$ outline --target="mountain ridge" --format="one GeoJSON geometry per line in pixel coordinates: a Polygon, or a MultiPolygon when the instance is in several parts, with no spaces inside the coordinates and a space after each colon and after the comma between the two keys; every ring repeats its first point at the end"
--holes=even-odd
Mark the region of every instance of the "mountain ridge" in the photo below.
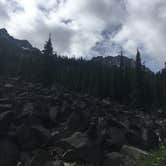
{"type": "MultiPolygon", "coordinates": [[[[99,56],[92,58],[92,61],[96,62],[100,62],[105,65],[110,64],[108,65],[113,65],[119,67],[120,67],[120,62],[121,56],[119,55],[115,56],[110,56],[102,57],[104,56],[99,56]]],[[[132,59],[125,56],[123,56],[124,65],[130,65],[131,67],[135,67],[135,60],[132,59]]]]}
{"type": "Polygon", "coordinates": [[[2,49],[5,48],[11,50],[11,51],[16,50],[19,52],[25,52],[30,53],[36,51],[40,51],[36,48],[34,48],[28,40],[23,40],[17,39],[10,35],[6,29],[5,28],[1,28],[0,31],[0,46],[2,49]]]}
{"type": "MultiPolygon", "coordinates": [[[[41,51],[37,48],[33,47],[29,41],[27,40],[23,40],[17,39],[10,35],[6,29],[5,28],[1,28],[0,31],[0,48],[2,49],[6,49],[10,50],[19,54],[31,54],[36,53],[41,54],[41,51]]],[[[117,56],[100,56],[92,57],[90,60],[90,61],[95,62],[97,62],[104,65],[108,65],[120,67],[120,55],[117,54],[117,56]]],[[[126,56],[123,56],[124,64],[125,66],[129,66],[133,68],[135,68],[135,60],[126,56]]],[[[145,67],[149,72],[150,70],[150,69],[146,67],[145,67]]]]}

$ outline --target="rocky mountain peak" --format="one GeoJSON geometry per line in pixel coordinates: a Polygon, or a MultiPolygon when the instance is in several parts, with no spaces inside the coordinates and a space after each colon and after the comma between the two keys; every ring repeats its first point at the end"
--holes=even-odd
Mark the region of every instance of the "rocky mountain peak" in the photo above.
{"type": "MultiPolygon", "coordinates": [[[[116,56],[112,57],[114,56],[105,56],[107,57],[100,56],[92,58],[92,61],[95,62],[101,63],[105,65],[110,65],[119,67],[120,65],[120,55],[116,56]]],[[[124,64],[126,65],[130,65],[131,67],[135,67],[135,62],[134,60],[129,58],[125,56],[123,56],[124,64]]]]}
{"type": "Polygon", "coordinates": [[[8,32],[5,28],[1,28],[3,29],[0,29],[0,36],[9,36],[8,32]]]}
{"type": "Polygon", "coordinates": [[[23,40],[17,39],[10,35],[6,29],[5,28],[1,28],[3,29],[0,29],[0,46],[3,50],[3,47],[5,50],[6,46],[10,51],[12,48],[12,52],[14,50],[26,51],[27,52],[38,51],[38,49],[34,48],[30,43],[29,41],[25,40],[23,40]]]}

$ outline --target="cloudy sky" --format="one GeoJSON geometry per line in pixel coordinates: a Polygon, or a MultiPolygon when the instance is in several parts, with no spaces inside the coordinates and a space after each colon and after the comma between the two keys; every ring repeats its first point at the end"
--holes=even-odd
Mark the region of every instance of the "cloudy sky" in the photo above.
{"type": "Polygon", "coordinates": [[[143,58],[143,60],[151,69],[156,70],[160,69],[166,60],[166,0],[0,0],[0,28],[6,28],[10,34],[17,38],[23,39],[27,39],[36,47],[42,49],[44,42],[48,38],[48,34],[51,33],[54,47],[57,52],[65,55],[89,57],[100,55],[111,55],[115,56],[120,50],[122,48],[127,56],[134,57],[137,48],[141,49],[143,58]]]}

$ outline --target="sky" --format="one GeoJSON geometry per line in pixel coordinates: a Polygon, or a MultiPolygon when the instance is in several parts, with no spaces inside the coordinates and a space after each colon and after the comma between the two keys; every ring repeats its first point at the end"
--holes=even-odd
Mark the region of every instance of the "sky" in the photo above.
{"type": "Polygon", "coordinates": [[[50,32],[51,34],[54,48],[59,54],[63,55],[89,58],[102,55],[106,56],[110,55],[115,56],[123,49],[125,55],[134,58],[138,47],[141,50],[143,62],[153,70],[156,71],[162,68],[166,59],[166,0],[46,0],[0,0],[0,28],[6,28],[11,35],[20,39],[27,39],[36,47],[42,49],[45,42],[48,38],[50,32]]]}

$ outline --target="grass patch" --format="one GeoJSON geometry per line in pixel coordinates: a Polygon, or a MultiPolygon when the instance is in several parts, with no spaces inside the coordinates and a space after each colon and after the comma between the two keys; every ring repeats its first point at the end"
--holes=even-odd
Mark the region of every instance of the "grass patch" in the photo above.
{"type": "Polygon", "coordinates": [[[146,158],[142,160],[141,161],[141,165],[139,166],[166,166],[166,148],[162,147],[158,150],[149,152],[149,156],[146,158]]]}

